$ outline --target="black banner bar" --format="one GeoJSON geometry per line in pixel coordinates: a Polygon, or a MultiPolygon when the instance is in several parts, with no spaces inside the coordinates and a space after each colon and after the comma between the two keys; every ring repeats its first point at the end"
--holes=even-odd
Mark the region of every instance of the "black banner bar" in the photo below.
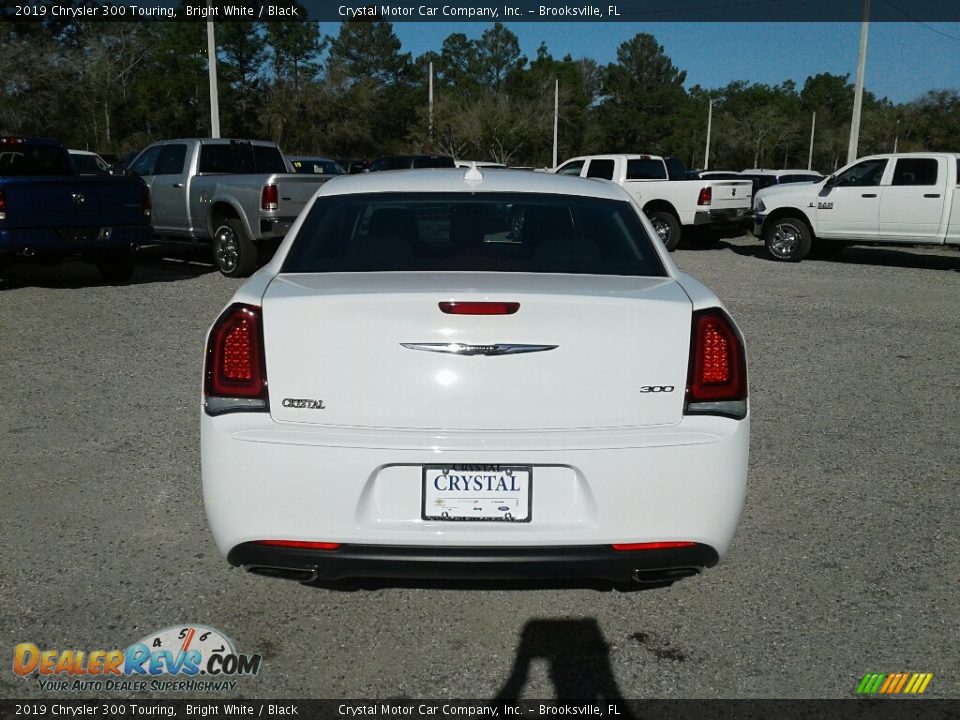
{"type": "MultiPolygon", "coordinates": [[[[213,0],[209,5],[203,0],[0,0],[4,18],[15,21],[62,20],[104,21],[260,21],[311,21],[332,22],[384,20],[391,22],[703,22],[856,22],[862,21],[863,1],[858,0],[573,0],[566,2],[555,0],[403,0],[380,2],[360,0],[213,0]]],[[[875,0],[870,7],[870,20],[874,22],[960,22],[960,1],[950,0],[875,0]]]]}
{"type": "Polygon", "coordinates": [[[960,700],[861,699],[853,700],[630,700],[614,699],[493,701],[477,700],[278,700],[147,700],[113,699],[101,700],[46,699],[42,700],[0,701],[0,718],[182,718],[235,717],[266,718],[367,719],[428,718],[434,720],[452,720],[484,718],[581,718],[611,720],[945,720],[960,718],[960,700]]]}

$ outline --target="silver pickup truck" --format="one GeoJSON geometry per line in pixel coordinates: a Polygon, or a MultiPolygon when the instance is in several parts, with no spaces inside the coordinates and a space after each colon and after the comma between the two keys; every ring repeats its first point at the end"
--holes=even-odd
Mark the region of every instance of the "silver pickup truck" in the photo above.
{"type": "Polygon", "coordinates": [[[160,241],[211,243],[215,263],[222,274],[232,277],[246,277],[270,257],[302,209],[318,188],[332,176],[293,173],[293,169],[274,142],[221,139],[175,139],[155,143],[144,149],[128,167],[127,173],[142,177],[150,189],[153,207],[153,225],[155,238],[160,241]]]}

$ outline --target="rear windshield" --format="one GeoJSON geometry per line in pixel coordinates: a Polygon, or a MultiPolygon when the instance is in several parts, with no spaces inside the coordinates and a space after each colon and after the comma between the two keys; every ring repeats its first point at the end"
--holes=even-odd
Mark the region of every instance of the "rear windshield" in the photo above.
{"type": "Polygon", "coordinates": [[[465,194],[461,193],[380,193],[321,197],[310,210],[283,264],[283,273],[410,271],[474,271],[654,276],[666,274],[650,238],[632,206],[628,202],[561,195],[502,193],[465,194]]]}
{"type": "Polygon", "coordinates": [[[201,146],[199,162],[199,173],[255,174],[262,173],[286,173],[287,169],[279,149],[274,146],[255,145],[248,142],[233,142],[229,144],[205,144],[201,146]]]}
{"type": "Polygon", "coordinates": [[[74,170],[68,153],[65,148],[55,145],[41,145],[19,144],[15,146],[5,144],[0,146],[0,175],[7,176],[49,176],[74,175],[74,170]]]}

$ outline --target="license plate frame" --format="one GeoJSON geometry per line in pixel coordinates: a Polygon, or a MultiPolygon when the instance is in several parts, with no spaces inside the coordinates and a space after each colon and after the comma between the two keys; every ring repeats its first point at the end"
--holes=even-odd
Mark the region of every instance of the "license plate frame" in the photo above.
{"type": "Polygon", "coordinates": [[[421,520],[435,522],[489,522],[528,523],[532,521],[533,465],[507,464],[502,465],[488,464],[448,463],[423,465],[421,475],[421,520]],[[469,479],[468,487],[453,494],[442,497],[434,482],[445,469],[448,476],[452,471],[460,482],[466,482],[465,477],[469,479]],[[506,485],[508,478],[512,487],[496,490],[494,485],[499,486],[501,479],[506,485]],[[490,493],[499,491],[507,494],[492,497],[490,493]]]}

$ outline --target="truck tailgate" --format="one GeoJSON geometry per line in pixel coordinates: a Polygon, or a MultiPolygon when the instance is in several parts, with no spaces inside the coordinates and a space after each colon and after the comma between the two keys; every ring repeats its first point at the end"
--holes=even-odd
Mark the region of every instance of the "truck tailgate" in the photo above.
{"type": "Polygon", "coordinates": [[[752,205],[752,182],[748,180],[714,180],[710,181],[703,181],[705,185],[709,185],[712,189],[711,209],[750,209],[752,205]]]}
{"type": "Polygon", "coordinates": [[[277,174],[272,177],[270,181],[278,185],[279,202],[278,213],[280,217],[296,217],[321,186],[335,176],[331,175],[289,174],[277,174]]]}
{"type": "Polygon", "coordinates": [[[105,226],[144,225],[150,221],[144,212],[143,197],[145,186],[129,177],[42,176],[6,177],[3,182],[6,215],[3,225],[5,229],[21,229],[39,226],[61,229],[84,228],[99,228],[105,226]]]}

